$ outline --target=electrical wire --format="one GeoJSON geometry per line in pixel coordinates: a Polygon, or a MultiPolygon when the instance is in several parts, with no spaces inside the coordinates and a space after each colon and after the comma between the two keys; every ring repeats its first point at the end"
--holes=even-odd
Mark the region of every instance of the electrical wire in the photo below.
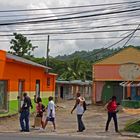
{"type": "Polygon", "coordinates": [[[86,57],[93,56],[99,54],[112,47],[116,45],[124,40],[128,38],[128,39],[123,46],[124,47],[129,41],[135,33],[139,27],[139,24],[138,27],[135,29],[129,34],[118,41],[114,43],[113,44],[108,46],[109,47],[103,48],[103,49],[98,51],[95,53],[91,55],[86,56],[86,57]]]}
{"type": "MultiPolygon", "coordinates": [[[[49,40],[52,41],[60,41],[73,40],[77,41],[78,40],[82,41],[89,40],[104,40],[117,39],[124,38],[122,37],[105,37],[107,38],[103,37],[98,37],[100,38],[95,37],[91,38],[84,37],[82,38],[53,38],[49,40]]],[[[32,41],[30,42],[34,41],[32,42],[46,42],[46,39],[28,39],[32,41]]],[[[1,42],[10,42],[10,39],[3,39],[1,40],[0,41],[1,42]]],[[[132,36],[136,38],[134,39],[140,39],[140,36],[132,36]]]]}
{"type": "Polygon", "coordinates": [[[60,27],[56,28],[58,27],[54,28],[55,27],[50,28],[38,28],[32,29],[34,28],[30,29],[23,29],[9,30],[10,31],[4,30],[0,30],[0,32],[16,32],[29,31],[27,32],[34,31],[43,31],[41,30],[46,31],[47,30],[48,31],[49,30],[54,31],[58,31],[69,30],[67,31],[76,30],[74,31],[79,30],[84,30],[99,29],[105,28],[120,27],[126,27],[132,25],[130,26],[134,26],[140,24],[140,23],[136,22],[134,23],[130,23],[126,24],[128,23],[122,24],[110,25],[96,26],[80,27],[76,26],[64,28],[63,27],[59,28],[60,27]]]}
{"type": "Polygon", "coordinates": [[[33,24],[44,22],[52,22],[57,21],[70,20],[75,19],[86,18],[91,17],[108,15],[117,14],[130,12],[135,11],[139,11],[140,9],[140,8],[136,8],[132,9],[124,10],[109,12],[101,13],[94,14],[84,15],[79,16],[67,17],[61,18],[51,19],[37,20],[26,21],[22,21],[16,22],[17,21],[13,22],[5,23],[0,23],[0,26],[14,25],[21,24],[26,24],[35,23],[33,24]]]}
{"type": "Polygon", "coordinates": [[[94,7],[104,6],[115,5],[129,4],[140,3],[140,1],[128,1],[130,2],[126,1],[128,2],[122,2],[108,3],[104,4],[106,3],[99,4],[95,4],[85,5],[71,6],[63,7],[47,8],[33,9],[20,9],[6,10],[0,10],[0,12],[11,12],[9,13],[14,12],[21,12],[25,11],[23,12],[28,11],[36,11],[45,10],[49,10],[64,9],[70,9],[79,8],[94,7]]]}

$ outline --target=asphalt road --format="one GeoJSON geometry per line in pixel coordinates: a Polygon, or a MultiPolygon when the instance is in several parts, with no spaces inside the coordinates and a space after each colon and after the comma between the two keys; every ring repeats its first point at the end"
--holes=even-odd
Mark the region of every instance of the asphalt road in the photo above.
{"type": "Polygon", "coordinates": [[[43,135],[39,135],[23,134],[25,133],[21,134],[13,134],[5,133],[1,133],[0,136],[0,140],[137,140],[137,138],[127,137],[120,137],[122,136],[112,137],[114,138],[107,136],[96,136],[88,137],[86,136],[87,137],[81,136],[62,136],[54,135],[50,136],[46,135],[42,136],[43,135]]]}

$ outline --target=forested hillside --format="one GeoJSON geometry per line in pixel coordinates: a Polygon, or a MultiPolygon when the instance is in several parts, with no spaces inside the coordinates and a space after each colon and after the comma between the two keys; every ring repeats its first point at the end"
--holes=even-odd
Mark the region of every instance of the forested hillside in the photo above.
{"type": "Polygon", "coordinates": [[[95,49],[92,51],[77,51],[71,54],[72,55],[68,55],[60,56],[60,55],[56,57],[55,58],[59,60],[70,60],[76,57],[78,57],[82,60],[86,60],[94,62],[97,60],[101,59],[109,55],[114,53],[115,52],[119,50],[119,48],[113,49],[108,49],[102,48],[100,49],[95,49]]]}
{"type": "MultiPolygon", "coordinates": [[[[53,57],[49,57],[49,65],[47,65],[53,69],[51,70],[50,71],[50,72],[58,74],[58,79],[61,80],[92,80],[92,65],[97,61],[107,57],[114,54],[115,53],[119,51],[124,48],[120,48],[110,49],[103,48],[99,49],[96,49],[92,51],[77,51],[70,55],[58,56],[54,58],[53,57]]],[[[33,61],[34,61],[43,65],[46,65],[46,59],[44,58],[38,58],[33,57],[29,58],[33,61]]],[[[140,47],[136,47],[139,49],[140,47]]]]}
{"type": "MultiPolygon", "coordinates": [[[[58,74],[58,79],[61,80],[81,80],[92,80],[92,64],[98,60],[102,59],[114,53],[119,50],[119,48],[115,49],[106,49],[102,48],[100,49],[96,49],[92,51],[77,51],[70,55],[58,56],[54,58],[52,57],[49,58],[49,67],[50,67],[53,69],[49,71],[58,74]]],[[[46,63],[46,59],[44,58],[33,58],[33,62],[34,61],[41,64],[45,65],[46,63]]]]}

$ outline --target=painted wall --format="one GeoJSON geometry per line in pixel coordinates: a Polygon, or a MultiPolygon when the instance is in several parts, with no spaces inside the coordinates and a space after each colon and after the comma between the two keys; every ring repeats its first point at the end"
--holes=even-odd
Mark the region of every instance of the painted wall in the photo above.
{"type": "MultiPolygon", "coordinates": [[[[24,64],[17,62],[12,62],[8,60],[8,62],[7,60],[3,66],[0,71],[2,71],[0,75],[0,79],[3,80],[8,80],[9,84],[8,85],[8,91],[12,94],[16,92],[18,92],[18,81],[21,80],[25,80],[25,89],[23,90],[30,92],[34,92],[36,87],[36,80],[40,80],[40,90],[42,93],[46,91],[49,92],[54,92],[55,88],[55,75],[46,74],[44,69],[42,68],[36,67],[29,65],[24,64]],[[50,84],[48,87],[47,84],[47,78],[50,78],[50,84]]],[[[0,64],[1,66],[1,61],[0,64]]]]}
{"type": "Polygon", "coordinates": [[[0,51],[0,80],[7,80],[8,82],[8,97],[9,105],[10,107],[12,103],[13,105],[13,101],[16,102],[18,94],[19,82],[19,80],[24,80],[25,82],[24,91],[26,91],[31,98],[33,98],[35,94],[36,86],[36,80],[40,80],[40,93],[41,97],[45,99],[49,96],[51,95],[54,96],[55,90],[55,83],[56,75],[46,73],[44,68],[37,67],[30,65],[18,62],[11,59],[6,59],[6,52],[4,51],[0,51]],[[48,86],[47,82],[48,78],[50,83],[48,86]]]}
{"type": "Polygon", "coordinates": [[[98,102],[102,100],[101,98],[102,94],[103,87],[105,83],[106,82],[96,82],[96,101],[98,102]]]}
{"type": "MultiPolygon", "coordinates": [[[[122,87],[119,86],[119,83],[127,80],[124,80],[124,75],[121,76],[120,69],[122,65],[127,64],[137,64],[139,68],[140,64],[140,50],[137,49],[132,47],[127,47],[129,48],[125,48],[117,53],[113,55],[102,60],[99,60],[97,63],[93,64],[93,68],[92,72],[93,76],[93,102],[96,103],[100,98],[99,99],[101,92],[101,85],[96,84],[99,82],[111,82],[111,85],[113,82],[117,82],[118,85],[112,85],[110,86],[104,85],[102,95],[102,100],[106,101],[112,96],[112,92],[119,97],[118,101],[120,102],[121,98],[122,100],[122,87]],[[119,94],[120,92],[121,94],[119,94]]],[[[127,97],[131,95],[130,94],[135,94],[135,91],[127,87],[128,93],[125,93],[127,97]]],[[[140,75],[138,75],[135,79],[135,81],[140,81],[140,75]]],[[[134,76],[134,75],[128,73],[127,76],[134,76]]],[[[133,70],[134,74],[135,73],[137,72],[133,70]]],[[[138,99],[138,95],[136,98],[138,99]]],[[[130,78],[128,79],[133,79],[131,78],[130,78]]],[[[133,81],[131,80],[130,80],[128,81],[133,81]]],[[[136,95],[132,95],[134,96],[136,95]]]]}

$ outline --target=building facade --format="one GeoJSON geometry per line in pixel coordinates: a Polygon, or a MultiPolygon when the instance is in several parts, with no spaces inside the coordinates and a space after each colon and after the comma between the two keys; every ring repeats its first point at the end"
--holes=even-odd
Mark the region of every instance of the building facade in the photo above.
{"type": "Polygon", "coordinates": [[[22,97],[22,93],[25,92],[27,92],[29,96],[33,99],[34,95],[41,96],[42,98],[46,98],[51,95],[54,96],[55,92],[55,82],[56,76],[57,75],[48,73],[48,69],[50,69],[50,68],[36,63],[20,57],[9,54],[4,51],[0,50],[0,111],[3,112],[3,111],[6,112],[12,111],[11,110],[16,112],[17,110],[18,103],[17,102],[17,96],[18,96],[22,97]]]}
{"type": "Polygon", "coordinates": [[[82,96],[84,96],[87,101],[87,102],[91,102],[92,96],[91,98],[92,94],[92,81],[85,81],[77,80],[74,80],[70,81],[56,81],[56,97],[59,101],[59,99],[64,100],[75,99],[76,97],[76,95],[78,92],[82,94],[82,96]]]}
{"type": "Polygon", "coordinates": [[[105,103],[109,101],[109,100],[113,95],[117,97],[117,101],[121,104],[122,100],[126,100],[129,96],[129,99],[133,100],[138,101],[140,100],[140,50],[136,48],[132,47],[127,47],[122,49],[116,53],[102,60],[100,60],[94,64],[93,65],[93,101],[94,103],[101,102],[105,103]]]}

